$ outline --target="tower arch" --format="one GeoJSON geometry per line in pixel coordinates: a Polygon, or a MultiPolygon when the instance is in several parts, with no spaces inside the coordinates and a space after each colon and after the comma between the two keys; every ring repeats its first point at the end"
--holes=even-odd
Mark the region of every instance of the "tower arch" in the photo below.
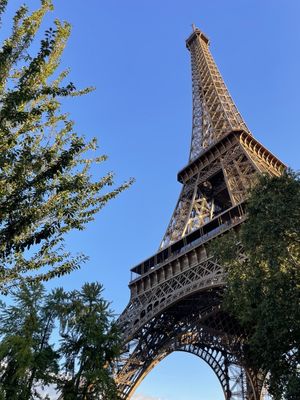
{"type": "Polygon", "coordinates": [[[188,353],[200,358],[211,368],[219,382],[224,394],[224,399],[237,400],[243,399],[256,400],[260,400],[260,391],[259,386],[260,382],[257,381],[257,376],[242,366],[240,360],[238,360],[235,354],[227,352],[226,348],[221,346],[220,339],[215,335],[208,336],[205,330],[196,334],[196,330],[189,328],[176,337],[175,336],[166,341],[162,339],[160,343],[156,341],[157,345],[154,351],[147,355],[145,363],[142,356],[136,352],[136,356],[135,365],[139,364],[139,368],[135,368],[135,374],[130,381],[130,384],[124,389],[126,399],[130,399],[139,385],[158,364],[171,354],[177,352],[188,353]]]}

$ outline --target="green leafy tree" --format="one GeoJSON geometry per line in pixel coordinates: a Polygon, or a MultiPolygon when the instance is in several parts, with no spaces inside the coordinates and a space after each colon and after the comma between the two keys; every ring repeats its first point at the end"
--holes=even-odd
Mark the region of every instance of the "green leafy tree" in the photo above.
{"type": "Polygon", "coordinates": [[[0,346],[0,385],[2,392],[2,398],[6,400],[14,400],[20,399],[25,400],[41,398],[40,391],[41,385],[47,385],[56,382],[56,378],[59,368],[58,360],[59,354],[50,343],[50,337],[52,333],[57,315],[57,306],[60,302],[59,291],[47,296],[43,287],[39,282],[31,285],[21,286],[13,295],[13,304],[8,306],[3,303],[1,308],[0,321],[0,335],[1,339],[0,346]]]}
{"type": "Polygon", "coordinates": [[[112,320],[112,315],[109,309],[109,303],[103,299],[102,295],[103,287],[98,283],[84,284],[81,291],[73,291],[67,296],[68,300],[61,315],[61,343],[60,352],[64,361],[64,377],[58,386],[61,390],[63,400],[70,400],[76,399],[80,400],[97,399],[116,400],[118,397],[115,383],[112,377],[112,368],[117,356],[120,354],[121,344],[120,335],[116,325],[112,320]]]}
{"type": "Polygon", "coordinates": [[[118,399],[116,387],[112,375],[113,365],[120,352],[121,344],[120,334],[113,320],[109,305],[102,297],[102,286],[98,283],[85,284],[80,291],[66,292],[62,289],[55,289],[50,294],[46,294],[45,290],[40,282],[23,285],[13,293],[11,305],[1,304],[0,315],[0,400],[21,400],[47,399],[47,388],[48,384],[57,389],[57,397],[66,400],[81,400],[96,399],[114,400],[118,399]],[[60,343],[53,341],[60,334],[60,343]]]}
{"type": "Polygon", "coordinates": [[[234,234],[225,235],[215,243],[213,251],[218,259],[226,266],[228,276],[227,280],[228,285],[224,304],[227,310],[237,318],[249,334],[246,344],[247,356],[256,368],[260,368],[269,373],[268,383],[270,392],[276,400],[298,400],[300,395],[300,229],[300,184],[299,175],[290,170],[279,177],[261,176],[256,186],[251,190],[247,206],[248,220],[242,227],[238,235],[234,234]]]}
{"type": "MultiPolygon", "coordinates": [[[[26,6],[21,6],[14,16],[11,35],[4,41],[0,50],[0,225],[0,290],[5,291],[10,287],[23,281],[44,280],[67,273],[78,267],[85,259],[84,255],[73,256],[64,250],[64,236],[73,229],[82,230],[86,225],[103,206],[131,184],[131,181],[109,191],[103,189],[113,185],[113,174],[109,173],[98,181],[93,181],[90,174],[90,166],[105,160],[106,155],[89,159],[86,155],[96,149],[96,140],[87,142],[74,131],[73,123],[61,109],[60,98],[85,94],[92,89],[76,90],[72,83],[62,85],[69,71],[58,71],[61,56],[70,34],[70,24],[56,20],[54,27],[46,31],[37,54],[30,54],[30,46],[34,40],[45,14],[53,8],[51,0],[41,0],[41,7],[29,15],[26,6]]],[[[5,10],[7,1],[0,0],[0,17],[5,10]]]]}

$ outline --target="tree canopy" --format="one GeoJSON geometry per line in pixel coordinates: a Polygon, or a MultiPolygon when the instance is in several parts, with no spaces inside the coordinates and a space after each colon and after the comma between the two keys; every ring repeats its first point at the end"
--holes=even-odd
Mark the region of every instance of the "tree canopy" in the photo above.
{"type": "Polygon", "coordinates": [[[99,398],[116,400],[118,398],[116,386],[112,376],[114,364],[121,351],[121,339],[119,331],[116,324],[112,323],[112,316],[109,310],[109,304],[102,297],[102,287],[99,283],[84,284],[81,291],[73,291],[67,295],[67,300],[61,309],[60,318],[60,333],[62,338],[61,342],[60,353],[64,361],[64,376],[68,379],[63,379],[58,386],[61,390],[63,399],[67,400],[80,399],[94,399],[99,398]]]}
{"type": "MultiPolygon", "coordinates": [[[[108,173],[97,181],[93,180],[90,173],[91,166],[105,161],[106,156],[102,155],[90,159],[90,152],[97,149],[96,140],[87,141],[74,130],[74,124],[67,113],[62,111],[60,102],[62,98],[77,96],[87,93],[92,89],[77,90],[72,82],[64,84],[68,71],[59,69],[60,59],[70,34],[70,24],[56,20],[53,27],[46,30],[37,52],[31,52],[31,46],[46,13],[54,9],[51,0],[41,0],[41,7],[30,14],[26,6],[22,6],[15,12],[11,35],[3,41],[0,51],[0,236],[0,290],[5,291],[10,287],[25,281],[44,280],[67,273],[78,267],[85,259],[84,255],[74,256],[64,249],[64,236],[73,229],[82,230],[100,209],[109,201],[130,185],[131,180],[118,187],[108,190],[113,183],[113,173],[108,173]]],[[[8,0],[0,0],[0,18],[5,10],[8,0]]]]}
{"type": "Polygon", "coordinates": [[[47,386],[51,385],[57,392],[57,398],[84,400],[99,398],[114,400],[118,399],[116,387],[112,375],[113,364],[120,351],[121,342],[120,335],[111,313],[108,302],[102,296],[103,287],[98,283],[84,284],[81,290],[66,292],[61,288],[53,290],[50,294],[46,293],[42,284],[37,282],[25,285],[14,291],[12,298],[13,304],[1,304],[0,312],[0,399],[7,400],[16,400],[47,399],[47,386]]]}
{"type": "Polygon", "coordinates": [[[247,203],[248,218],[238,234],[227,234],[215,243],[214,252],[216,256],[226,268],[228,285],[224,302],[225,308],[237,318],[248,333],[247,346],[248,356],[255,367],[260,368],[269,374],[268,379],[269,392],[275,400],[299,400],[300,386],[300,223],[300,185],[299,174],[288,171],[278,177],[272,177],[265,175],[259,177],[258,182],[251,191],[247,203]]]}

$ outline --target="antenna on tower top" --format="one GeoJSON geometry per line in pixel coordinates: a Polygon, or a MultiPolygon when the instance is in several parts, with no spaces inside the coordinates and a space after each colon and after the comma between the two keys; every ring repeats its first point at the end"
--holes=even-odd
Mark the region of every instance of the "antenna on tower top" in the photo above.
{"type": "Polygon", "coordinates": [[[193,31],[194,33],[196,31],[196,27],[194,23],[192,23],[192,26],[191,24],[193,31]]]}

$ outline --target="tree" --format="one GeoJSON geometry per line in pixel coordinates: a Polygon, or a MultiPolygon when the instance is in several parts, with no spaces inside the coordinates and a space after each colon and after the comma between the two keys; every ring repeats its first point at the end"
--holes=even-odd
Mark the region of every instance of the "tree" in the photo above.
{"type": "Polygon", "coordinates": [[[300,387],[300,226],[300,184],[299,175],[290,170],[278,177],[272,177],[265,175],[258,178],[258,182],[251,191],[247,203],[248,218],[238,234],[231,234],[225,235],[215,243],[214,254],[227,269],[227,279],[228,285],[224,302],[225,308],[237,318],[248,333],[246,343],[247,355],[256,368],[260,368],[269,374],[268,382],[270,394],[277,400],[283,399],[292,400],[299,399],[300,387]],[[241,245],[243,254],[241,258],[241,245]]]}
{"type": "Polygon", "coordinates": [[[116,357],[120,354],[121,348],[121,343],[120,334],[115,323],[112,320],[112,315],[109,309],[109,303],[103,299],[102,295],[103,287],[98,283],[84,284],[81,291],[74,291],[70,293],[64,311],[61,315],[61,343],[60,352],[63,357],[65,370],[63,376],[65,377],[58,386],[61,390],[63,400],[70,400],[76,399],[81,400],[96,399],[116,400],[118,397],[115,383],[112,377],[112,370],[116,357]]]}
{"type": "Polygon", "coordinates": [[[64,400],[85,400],[99,398],[107,400],[116,400],[118,397],[115,383],[112,376],[112,370],[115,360],[119,356],[121,345],[120,334],[113,319],[108,303],[102,297],[102,286],[98,283],[85,284],[80,291],[65,292],[62,288],[53,290],[49,295],[40,282],[20,286],[12,295],[13,304],[7,306],[2,302],[0,317],[0,400],[30,400],[47,398],[46,389],[43,393],[42,388],[52,383],[64,400]],[[59,330],[60,343],[54,343],[53,331],[57,335],[59,330]]]}
{"type": "Polygon", "coordinates": [[[14,303],[9,306],[2,304],[0,318],[0,335],[1,339],[0,346],[0,386],[2,390],[2,398],[5,400],[14,400],[20,399],[25,400],[41,398],[39,388],[43,385],[55,383],[59,368],[58,360],[59,358],[59,353],[49,341],[52,333],[57,315],[57,306],[61,297],[56,293],[46,296],[44,287],[39,283],[35,283],[27,286],[23,285],[13,294],[14,303]]]}
{"type": "MultiPolygon", "coordinates": [[[[104,162],[106,156],[87,158],[88,153],[97,147],[95,140],[87,142],[74,131],[74,125],[67,114],[61,111],[60,98],[82,95],[90,91],[90,88],[77,91],[72,83],[63,86],[62,81],[68,76],[68,71],[58,71],[61,56],[70,34],[70,24],[56,20],[55,27],[47,30],[41,42],[39,51],[34,55],[29,54],[31,45],[46,13],[53,9],[51,0],[41,0],[41,8],[29,15],[26,6],[21,6],[14,16],[12,33],[3,43],[0,52],[0,213],[0,290],[4,291],[20,282],[44,280],[67,273],[78,267],[85,259],[84,255],[73,256],[64,250],[64,237],[72,229],[82,230],[86,225],[105,204],[130,185],[132,180],[103,194],[102,189],[113,185],[113,174],[109,173],[98,181],[93,181],[89,171],[92,164],[104,162]]],[[[7,0],[0,0],[0,17],[6,9],[7,0]]]]}

